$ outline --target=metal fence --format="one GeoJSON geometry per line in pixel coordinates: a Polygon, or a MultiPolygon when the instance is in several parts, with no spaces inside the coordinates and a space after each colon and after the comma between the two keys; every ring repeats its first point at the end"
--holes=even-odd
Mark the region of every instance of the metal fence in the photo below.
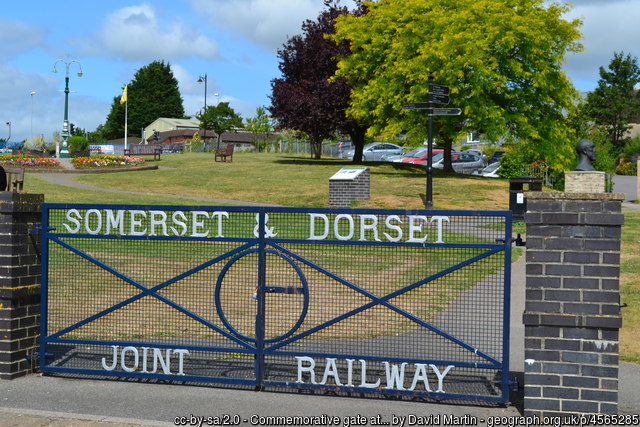
{"type": "Polygon", "coordinates": [[[148,378],[185,382],[231,384],[270,389],[311,389],[445,399],[468,399],[504,402],[508,399],[508,342],[511,212],[302,209],[298,208],[141,206],[44,204],[43,209],[42,295],[40,369],[47,373],[148,378]]]}

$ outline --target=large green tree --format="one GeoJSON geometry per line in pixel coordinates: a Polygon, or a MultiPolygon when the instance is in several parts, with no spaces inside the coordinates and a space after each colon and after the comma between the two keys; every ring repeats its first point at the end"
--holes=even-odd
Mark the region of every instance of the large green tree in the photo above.
{"type": "MultiPolygon", "coordinates": [[[[183,102],[178,86],[178,82],[170,68],[170,64],[163,61],[154,61],[136,72],[132,81],[127,88],[128,110],[128,135],[138,135],[141,130],[160,117],[177,118],[185,118],[183,102]]],[[[114,99],[102,133],[107,139],[112,139],[124,137],[125,105],[120,103],[122,94],[118,94],[114,99]]]]}
{"type": "Polygon", "coordinates": [[[228,102],[217,103],[217,106],[207,106],[206,110],[196,115],[196,118],[201,122],[201,128],[205,130],[213,130],[217,135],[217,146],[219,149],[221,134],[232,129],[242,127],[242,117],[238,114],[230,107],[228,102]]]}
{"type": "Polygon", "coordinates": [[[449,151],[454,140],[461,131],[479,131],[492,140],[508,137],[528,142],[545,159],[557,169],[567,168],[573,157],[573,141],[563,113],[571,104],[577,92],[562,70],[565,53],[581,50],[578,19],[570,22],[561,17],[570,6],[555,4],[546,5],[543,0],[381,0],[377,2],[365,2],[368,12],[360,16],[343,15],[337,19],[334,41],[350,43],[351,54],[341,58],[337,75],[354,84],[348,114],[356,119],[374,123],[368,133],[394,135],[404,132],[424,136],[428,117],[425,111],[403,110],[402,103],[427,101],[429,90],[428,73],[433,72],[436,84],[450,86],[451,107],[462,108],[461,116],[435,116],[434,129],[437,140],[449,151]]]}
{"type": "Polygon", "coordinates": [[[619,153],[629,139],[627,132],[630,128],[631,119],[640,113],[640,94],[634,88],[640,81],[640,71],[637,58],[623,52],[615,53],[606,71],[603,66],[599,68],[600,79],[597,88],[588,94],[586,107],[587,113],[596,123],[605,127],[610,141],[619,153]]]}

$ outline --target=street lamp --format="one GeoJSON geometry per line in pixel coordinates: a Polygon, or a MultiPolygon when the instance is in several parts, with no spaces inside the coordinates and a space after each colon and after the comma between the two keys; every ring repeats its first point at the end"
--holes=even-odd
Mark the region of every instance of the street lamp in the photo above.
{"type": "Polygon", "coordinates": [[[11,136],[11,122],[9,121],[7,122],[6,123],[7,127],[8,125],[9,131],[9,135],[7,139],[7,144],[10,140],[11,136]]]}
{"type": "Polygon", "coordinates": [[[31,121],[30,137],[33,138],[33,112],[34,108],[33,97],[36,93],[37,92],[33,91],[30,93],[31,97],[31,116],[30,123],[31,121]]]}
{"type": "MultiPolygon", "coordinates": [[[[58,59],[54,64],[52,72],[57,73],[56,66],[57,62],[62,62],[66,65],[65,88],[64,92],[65,94],[65,98],[64,117],[62,135],[62,149],[57,153],[57,157],[62,158],[69,158],[68,147],[69,132],[68,109],[69,80],[69,71],[71,64],[76,63],[79,68],[78,74],[77,72],[78,77],[82,77],[83,73],[82,71],[81,64],[76,60],[66,61],[62,59],[58,59]]],[[[57,150],[59,149],[57,146],[57,150]]]]}
{"type": "Polygon", "coordinates": [[[199,76],[199,79],[196,81],[199,83],[203,83],[204,81],[204,108],[203,113],[206,113],[207,106],[207,102],[206,98],[207,94],[207,75],[205,72],[204,76],[199,76]]]}
{"type": "Polygon", "coordinates": [[[214,93],[214,95],[217,99],[217,104],[218,106],[220,102],[219,101],[220,94],[218,93],[214,93]]]}

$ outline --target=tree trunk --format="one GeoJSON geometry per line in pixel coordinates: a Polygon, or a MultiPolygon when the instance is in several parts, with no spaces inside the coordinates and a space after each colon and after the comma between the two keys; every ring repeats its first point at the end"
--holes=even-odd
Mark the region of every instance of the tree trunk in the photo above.
{"type": "Polygon", "coordinates": [[[320,140],[313,140],[313,138],[310,142],[311,152],[313,158],[317,160],[321,159],[322,149],[322,141],[320,140]]]}
{"type": "Polygon", "coordinates": [[[453,140],[450,138],[448,138],[442,142],[444,142],[444,152],[443,171],[446,172],[454,172],[453,168],[452,167],[452,158],[451,154],[452,150],[452,146],[453,140]]]}
{"type": "Polygon", "coordinates": [[[362,127],[358,127],[348,132],[351,139],[355,149],[354,156],[352,160],[353,163],[358,163],[362,162],[363,149],[365,140],[366,128],[362,127]]]}

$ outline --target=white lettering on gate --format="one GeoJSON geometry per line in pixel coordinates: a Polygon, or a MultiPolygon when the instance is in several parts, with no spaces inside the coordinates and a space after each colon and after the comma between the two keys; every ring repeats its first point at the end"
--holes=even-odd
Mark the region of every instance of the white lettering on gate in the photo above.
{"type": "MultiPolygon", "coordinates": [[[[353,387],[354,374],[353,367],[354,359],[345,359],[347,382],[343,385],[335,358],[325,358],[325,366],[321,382],[316,382],[316,363],[313,358],[306,356],[296,356],[297,364],[297,378],[296,383],[304,384],[307,376],[310,384],[326,385],[330,377],[335,385],[353,387]]],[[[405,379],[408,363],[394,364],[384,361],[386,385],[384,389],[395,390],[405,390],[405,379]]],[[[429,382],[426,364],[414,363],[414,370],[412,382],[408,390],[415,390],[419,382],[423,382],[425,391],[432,392],[429,382]]],[[[368,388],[378,388],[381,384],[383,378],[379,378],[374,382],[367,382],[367,361],[360,359],[360,382],[359,387],[368,388]]],[[[441,372],[435,364],[428,364],[436,378],[438,384],[436,392],[444,393],[443,384],[446,376],[454,366],[449,365],[441,372]]]]}
{"type": "MultiPolygon", "coordinates": [[[[385,218],[384,225],[387,231],[379,232],[380,222],[378,216],[370,214],[361,214],[357,215],[343,214],[336,215],[333,220],[333,228],[328,216],[324,214],[309,213],[309,236],[306,240],[324,240],[328,238],[332,228],[336,240],[345,241],[353,239],[357,222],[359,227],[359,241],[381,241],[380,234],[389,242],[399,242],[405,237],[402,227],[403,222],[399,215],[390,215],[385,218]],[[367,233],[372,234],[372,239],[367,239],[367,233]]],[[[406,241],[412,243],[425,243],[429,235],[422,229],[429,224],[436,222],[437,237],[434,243],[443,243],[443,223],[451,220],[446,216],[434,216],[430,218],[422,215],[407,215],[408,227],[406,241]]]]}
{"type": "Polygon", "coordinates": [[[139,371],[143,373],[157,373],[159,365],[162,369],[162,372],[167,375],[171,375],[171,355],[178,355],[178,371],[175,375],[185,375],[183,370],[184,366],[184,356],[189,354],[189,351],[185,349],[165,349],[164,356],[161,349],[157,348],[141,347],[142,351],[142,367],[140,367],[140,354],[137,348],[132,346],[128,346],[119,351],[119,346],[111,345],[113,351],[111,363],[107,364],[106,356],[102,358],[101,362],[103,370],[111,371],[115,370],[119,360],[121,369],[127,372],[132,372],[139,371]],[[153,369],[148,372],[148,350],[152,350],[153,354],[153,369]],[[130,355],[133,359],[131,366],[127,366],[127,355],[130,355]]]}
{"type": "MultiPolygon", "coordinates": [[[[191,211],[190,216],[183,211],[173,211],[170,215],[167,211],[134,209],[126,210],[98,209],[88,209],[85,213],[73,208],[66,211],[65,220],[62,225],[66,232],[73,234],[85,233],[93,235],[110,234],[137,236],[169,236],[210,237],[223,238],[223,226],[230,217],[230,213],[225,211],[191,211]]],[[[444,223],[450,223],[449,217],[445,216],[406,215],[402,217],[398,215],[352,214],[338,214],[331,218],[326,214],[308,213],[309,225],[309,236],[305,239],[313,241],[331,239],[342,241],[357,240],[361,242],[372,241],[405,242],[422,244],[428,241],[443,244],[444,223]],[[435,229],[435,239],[426,230],[430,226],[435,229]]],[[[267,238],[274,237],[278,234],[272,226],[264,231],[267,238]]],[[[259,222],[259,213],[255,224],[259,222]]]]}

